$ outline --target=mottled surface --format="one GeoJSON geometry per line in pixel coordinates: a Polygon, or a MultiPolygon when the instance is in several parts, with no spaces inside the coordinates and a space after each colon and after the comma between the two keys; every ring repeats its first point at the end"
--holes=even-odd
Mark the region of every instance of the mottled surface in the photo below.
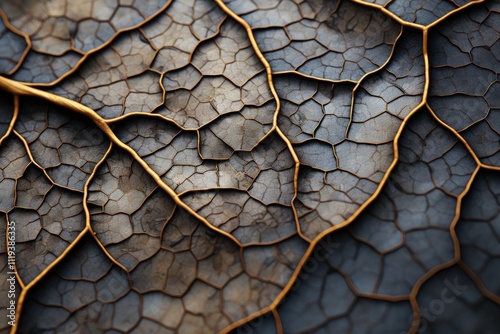
{"type": "Polygon", "coordinates": [[[8,82],[0,76],[0,296],[0,334],[9,333],[6,308],[10,300],[18,302],[16,333],[210,333],[233,331],[237,333],[497,333],[499,326],[500,202],[498,89],[499,1],[375,1],[273,0],[217,1],[203,0],[145,1],[123,0],[52,1],[8,0],[0,2],[0,74],[16,81],[8,82]],[[9,298],[6,227],[10,221],[16,224],[16,295],[9,298]],[[26,83],[40,90],[28,90],[26,83]]]}

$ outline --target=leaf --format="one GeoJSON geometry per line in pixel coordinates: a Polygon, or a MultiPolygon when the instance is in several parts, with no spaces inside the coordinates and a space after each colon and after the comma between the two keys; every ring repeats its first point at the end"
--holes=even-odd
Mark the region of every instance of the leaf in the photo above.
{"type": "Polygon", "coordinates": [[[11,288],[8,269],[16,271],[15,296],[0,299],[0,316],[7,320],[7,302],[16,301],[16,328],[0,323],[0,333],[62,332],[165,333],[307,333],[494,332],[498,325],[499,292],[497,266],[498,128],[496,113],[498,10],[496,2],[394,1],[387,2],[351,1],[127,1],[87,0],[77,4],[59,0],[47,2],[5,1],[0,4],[0,254],[0,293],[6,296],[11,288]],[[15,269],[7,268],[7,225],[16,222],[15,269]]]}

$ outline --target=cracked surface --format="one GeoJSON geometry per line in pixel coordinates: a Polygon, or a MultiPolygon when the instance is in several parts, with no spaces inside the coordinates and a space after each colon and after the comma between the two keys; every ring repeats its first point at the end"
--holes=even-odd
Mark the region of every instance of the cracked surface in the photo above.
{"type": "Polygon", "coordinates": [[[179,1],[89,0],[76,4],[59,0],[47,2],[5,1],[0,4],[0,261],[0,293],[7,296],[11,287],[6,279],[15,271],[16,297],[0,298],[0,317],[7,318],[6,299],[16,300],[16,328],[0,323],[0,333],[66,333],[70,332],[151,333],[496,333],[500,297],[498,269],[499,243],[498,222],[500,185],[498,159],[498,12],[498,1],[375,1],[179,1]],[[7,225],[16,221],[15,267],[8,268],[7,225]]]}
{"type": "Polygon", "coordinates": [[[500,249],[499,248],[499,230],[500,226],[498,210],[499,206],[498,204],[500,188],[500,182],[498,174],[486,171],[478,175],[473,184],[470,192],[464,200],[461,218],[457,225],[457,234],[461,245],[462,259],[462,263],[470,269],[481,281],[487,290],[496,296],[500,298],[500,285],[498,281],[492,273],[498,265],[500,249]]]}
{"type": "Polygon", "coordinates": [[[357,81],[367,73],[375,70],[382,66],[390,56],[392,47],[398,36],[400,27],[396,22],[376,11],[345,1],[272,1],[262,5],[252,1],[236,0],[226,2],[229,8],[249,24],[255,31],[255,39],[274,72],[291,71],[323,79],[357,81]]]}
{"type": "Polygon", "coordinates": [[[384,8],[404,22],[417,24],[423,26],[428,26],[438,21],[450,13],[477,1],[469,0],[419,0],[415,1],[403,0],[358,0],[355,2],[362,3],[360,2],[370,3],[380,8],[384,8]]]}
{"type": "MultiPolygon", "coordinates": [[[[23,82],[42,83],[50,83],[62,77],[90,53],[106,44],[120,32],[131,28],[145,22],[169,3],[165,0],[158,1],[88,0],[77,3],[65,0],[42,2],[24,0],[2,2],[0,9],[9,20],[9,25],[25,36],[30,41],[30,50],[17,70],[12,74],[12,78],[23,82]]],[[[17,42],[16,48],[19,49],[21,43],[17,42]]]]}
{"type": "Polygon", "coordinates": [[[278,94],[283,102],[282,111],[279,117],[279,125],[294,147],[302,166],[299,176],[298,196],[295,204],[297,208],[301,228],[305,235],[312,239],[326,228],[342,223],[347,219],[375,192],[387,169],[395,157],[391,142],[399,128],[403,119],[420,104],[424,82],[424,67],[421,46],[421,39],[418,33],[409,30],[407,37],[399,41],[399,48],[385,69],[369,76],[359,85],[344,83],[326,83],[296,76],[279,76],[275,82],[278,94]]]}
{"type": "Polygon", "coordinates": [[[7,215],[8,219],[16,222],[16,263],[18,267],[18,274],[24,283],[28,283],[35,278],[67,248],[84,228],[84,218],[81,194],[52,184],[43,172],[28,157],[22,142],[19,138],[13,137],[6,141],[2,148],[2,179],[0,183],[3,195],[0,210],[7,215]]]}
{"type": "Polygon", "coordinates": [[[498,81],[498,74],[500,70],[500,43],[498,39],[500,16],[498,5],[493,2],[476,6],[466,12],[461,13],[446,23],[440,25],[431,31],[430,46],[435,52],[430,52],[431,78],[429,104],[439,118],[461,134],[484,164],[498,167],[500,163],[500,147],[499,134],[500,130],[499,111],[500,105],[498,99],[500,92],[500,85],[498,81]],[[463,78],[478,78],[475,80],[467,80],[463,78]]]}
{"type": "MultiPolygon", "coordinates": [[[[318,245],[299,275],[295,286],[277,309],[285,333],[308,333],[353,332],[396,333],[409,331],[414,317],[410,302],[420,281],[438,266],[455,261],[454,236],[453,225],[456,219],[454,212],[476,168],[476,164],[463,144],[430,116],[427,109],[422,109],[414,116],[400,139],[400,156],[398,164],[392,173],[378,198],[346,229],[326,236],[318,245]],[[364,319],[357,318],[360,309],[364,309],[364,319]]],[[[254,330],[250,323],[240,328],[241,332],[254,330]]]]}

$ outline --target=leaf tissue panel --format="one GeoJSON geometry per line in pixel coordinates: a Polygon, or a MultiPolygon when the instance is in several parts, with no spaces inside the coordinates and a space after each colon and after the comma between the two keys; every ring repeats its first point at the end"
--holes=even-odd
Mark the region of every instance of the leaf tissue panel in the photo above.
{"type": "Polygon", "coordinates": [[[500,324],[500,0],[477,0],[83,0],[3,0],[0,9],[0,333],[285,333],[385,333],[497,334],[500,324]]]}

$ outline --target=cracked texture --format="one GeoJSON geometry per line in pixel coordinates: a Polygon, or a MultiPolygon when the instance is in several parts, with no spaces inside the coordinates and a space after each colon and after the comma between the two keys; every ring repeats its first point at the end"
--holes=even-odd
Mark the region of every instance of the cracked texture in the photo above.
{"type": "Polygon", "coordinates": [[[291,204],[293,193],[294,162],[284,142],[274,134],[270,136],[249,152],[242,151],[236,152],[223,160],[209,160],[200,155],[208,144],[204,141],[198,142],[197,132],[191,131],[182,131],[176,126],[162,120],[151,120],[140,118],[115,124],[117,136],[137,152],[165,183],[182,196],[183,201],[200,214],[216,227],[231,233],[242,243],[269,242],[296,234],[296,229],[291,204]]]}
{"type": "Polygon", "coordinates": [[[392,52],[392,47],[398,36],[400,27],[396,22],[376,11],[360,6],[348,1],[272,1],[261,5],[253,1],[235,0],[226,2],[228,6],[254,29],[255,37],[260,48],[269,62],[273,71],[291,71],[319,78],[333,80],[348,80],[357,81],[367,73],[376,70],[384,64],[392,52]]]}
{"type": "Polygon", "coordinates": [[[35,164],[31,162],[20,139],[12,136],[2,147],[2,161],[0,166],[2,173],[0,184],[3,193],[0,209],[3,214],[7,214],[8,220],[16,222],[16,258],[17,270],[23,282],[28,283],[35,278],[67,248],[84,228],[84,216],[82,204],[82,196],[76,192],[54,185],[35,164]]]}
{"type": "Polygon", "coordinates": [[[496,269],[500,260],[500,246],[499,248],[500,228],[499,202],[500,194],[500,179],[498,173],[484,172],[478,175],[473,184],[470,193],[465,197],[461,217],[457,226],[457,233],[461,244],[461,248],[463,264],[469,267],[482,282],[487,289],[496,296],[500,296],[500,286],[499,282],[496,278],[496,269]]]}
{"type": "Polygon", "coordinates": [[[24,54],[27,49],[27,45],[23,37],[8,29],[4,22],[3,17],[0,21],[0,50],[3,50],[0,54],[0,74],[8,74],[15,70],[19,65],[24,54]]]}
{"type": "MultiPolygon", "coordinates": [[[[392,333],[406,332],[410,328],[414,314],[409,304],[410,294],[419,280],[435,267],[453,259],[454,251],[450,227],[455,218],[454,213],[457,203],[457,198],[464,190],[475,169],[476,165],[464,146],[454,136],[441,126],[423,109],[414,116],[400,139],[400,157],[399,162],[379,196],[347,229],[326,236],[318,245],[299,275],[295,286],[278,308],[284,333],[329,333],[333,332],[392,333]],[[363,309],[365,318],[356,318],[359,310],[363,309]]],[[[249,324],[240,328],[241,332],[254,330],[249,324]]]]}
{"type": "Polygon", "coordinates": [[[425,313],[425,315],[420,322],[419,331],[426,333],[445,333],[449,332],[463,334],[470,333],[471,331],[491,334],[495,333],[496,329],[499,325],[498,317],[494,316],[500,311],[500,306],[496,303],[484,298],[473,282],[463,271],[456,267],[451,268],[441,272],[425,283],[417,297],[418,303],[425,313]],[[456,318],[456,314],[462,315],[456,318]]]}
{"type": "Polygon", "coordinates": [[[325,83],[295,76],[279,76],[275,82],[278,93],[283,102],[279,124],[294,147],[302,166],[299,176],[298,196],[295,204],[298,212],[301,229],[311,239],[328,227],[342,223],[352,215],[373,193],[393,159],[392,141],[403,119],[420,103],[424,81],[421,41],[416,32],[409,31],[407,37],[402,39],[399,46],[386,68],[369,76],[358,86],[348,83],[325,83]]]}
{"type": "Polygon", "coordinates": [[[451,12],[473,2],[472,0],[411,0],[359,0],[358,2],[372,3],[386,9],[391,12],[402,20],[409,23],[414,23],[419,25],[426,26],[438,21],[451,12]]]}
{"type": "MultiPolygon", "coordinates": [[[[499,170],[498,165],[498,1],[411,1],[266,1],[176,0],[170,1],[88,0],[77,3],[61,0],[43,2],[6,0],[0,4],[0,274],[0,314],[5,321],[7,282],[6,228],[8,221],[16,221],[16,279],[17,325],[11,333],[230,333],[496,333],[500,300],[498,265],[499,170]]],[[[11,332],[2,320],[0,334],[11,332]]]]}
{"type": "Polygon", "coordinates": [[[303,250],[304,243],[296,238],[284,242],[279,245],[245,249],[240,252],[237,246],[229,240],[212,232],[179,209],[172,217],[163,234],[162,238],[156,242],[159,247],[154,256],[144,261],[128,274],[108,260],[95,241],[89,238],[83,242],[84,246],[73,255],[70,263],[62,263],[54,273],[45,278],[42,283],[45,288],[36,290],[27,302],[27,316],[44,319],[36,324],[27,322],[22,324],[22,331],[37,330],[64,332],[70,329],[78,331],[104,331],[113,329],[118,332],[148,332],[152,327],[155,331],[184,333],[201,332],[215,332],[246,315],[258,310],[275,297],[287,280],[303,250]]]}
{"type": "Polygon", "coordinates": [[[494,166],[500,166],[500,133],[499,107],[500,85],[497,78],[500,71],[500,43],[498,38],[499,32],[500,15],[498,11],[497,4],[493,2],[479,5],[460,13],[431,31],[430,45],[431,49],[430,55],[431,77],[429,104],[438,117],[462,135],[483,163],[494,166]]]}
{"type": "Polygon", "coordinates": [[[129,29],[140,24],[156,14],[161,8],[167,4],[166,0],[157,1],[87,0],[76,3],[71,1],[62,0],[45,2],[40,2],[29,0],[21,1],[7,1],[0,3],[0,9],[8,18],[12,26],[26,36],[31,43],[29,52],[19,68],[12,74],[12,78],[25,82],[42,83],[49,83],[55,81],[67,73],[88,54],[108,43],[121,31],[129,29]]]}

